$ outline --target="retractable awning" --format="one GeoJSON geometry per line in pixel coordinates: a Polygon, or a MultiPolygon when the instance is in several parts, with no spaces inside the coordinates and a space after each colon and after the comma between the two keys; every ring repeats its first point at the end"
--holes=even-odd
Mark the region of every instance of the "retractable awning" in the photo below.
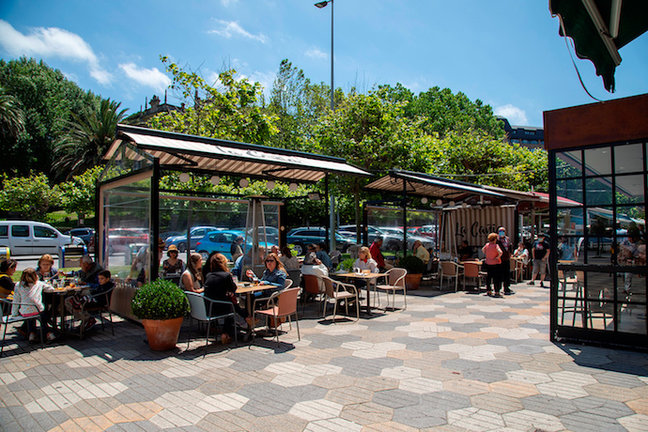
{"type": "Polygon", "coordinates": [[[214,173],[228,175],[237,175],[303,182],[315,182],[324,178],[327,173],[343,175],[353,175],[371,177],[370,173],[347,163],[344,159],[252,144],[182,134],[124,125],[118,125],[116,138],[104,156],[105,160],[124,158],[138,158],[137,152],[131,148],[123,149],[121,145],[127,143],[135,148],[159,159],[160,168],[169,170],[214,173]],[[118,151],[121,147],[124,151],[118,151]]]}
{"type": "Polygon", "coordinates": [[[620,63],[621,59],[618,50],[648,30],[648,1],[644,0],[550,0],[549,7],[552,15],[559,15],[562,25],[560,29],[560,35],[572,38],[577,56],[582,59],[589,59],[594,63],[597,75],[602,76],[605,88],[610,92],[614,92],[615,83],[614,79],[615,69],[620,63]]]}

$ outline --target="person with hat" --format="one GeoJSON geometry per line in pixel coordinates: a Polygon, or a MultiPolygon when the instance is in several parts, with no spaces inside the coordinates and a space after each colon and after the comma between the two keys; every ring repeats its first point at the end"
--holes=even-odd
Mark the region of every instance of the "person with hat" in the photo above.
{"type": "Polygon", "coordinates": [[[544,287],[543,283],[546,275],[547,264],[550,253],[549,244],[545,239],[545,233],[539,233],[537,239],[533,244],[532,248],[533,270],[532,277],[528,284],[532,286],[539,273],[540,277],[540,286],[544,287]]]}
{"type": "Polygon", "coordinates": [[[184,270],[184,262],[178,258],[179,254],[178,249],[176,245],[170,245],[167,251],[168,258],[163,261],[163,274],[166,278],[172,275],[180,275],[184,270]]]}

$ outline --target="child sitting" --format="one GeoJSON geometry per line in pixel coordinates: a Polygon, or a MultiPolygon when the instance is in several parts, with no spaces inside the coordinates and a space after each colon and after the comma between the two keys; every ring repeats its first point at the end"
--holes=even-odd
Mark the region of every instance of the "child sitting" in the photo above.
{"type": "Polygon", "coordinates": [[[98,279],[99,285],[90,289],[86,294],[78,293],[66,299],[65,304],[68,311],[74,314],[75,319],[81,319],[84,326],[84,332],[90,330],[96,323],[96,319],[86,310],[106,306],[111,294],[103,295],[115,286],[111,279],[111,274],[109,270],[103,270],[98,273],[98,279]]]}
{"type": "Polygon", "coordinates": [[[51,342],[56,338],[53,332],[47,328],[46,321],[43,316],[44,306],[42,299],[42,292],[46,284],[39,280],[36,270],[32,268],[28,268],[23,271],[19,284],[15,287],[11,315],[14,317],[20,316],[25,317],[35,317],[26,321],[29,343],[37,342],[34,320],[39,319],[41,327],[46,333],[46,338],[47,342],[51,342]]]}

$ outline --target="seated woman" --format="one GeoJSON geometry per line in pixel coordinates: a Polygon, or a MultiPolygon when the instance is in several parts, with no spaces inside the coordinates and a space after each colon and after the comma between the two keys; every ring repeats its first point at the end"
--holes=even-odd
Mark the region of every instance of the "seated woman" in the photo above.
{"type": "Polygon", "coordinates": [[[35,332],[36,328],[34,324],[35,319],[39,320],[44,333],[46,333],[46,340],[50,342],[56,339],[55,335],[47,326],[46,321],[43,316],[44,306],[42,299],[43,288],[47,285],[39,280],[35,269],[31,268],[27,268],[22,272],[20,284],[15,286],[11,315],[15,317],[19,316],[26,317],[34,317],[26,322],[29,342],[36,342],[37,337],[35,332]]]}
{"type": "Polygon", "coordinates": [[[192,253],[186,270],[183,272],[180,285],[183,290],[199,293],[203,293],[202,257],[199,253],[192,253]]]}
{"type": "Polygon", "coordinates": [[[280,260],[283,265],[287,271],[293,270],[297,270],[301,267],[297,258],[293,256],[290,250],[286,245],[281,249],[281,253],[280,260]]]}
{"type": "MultiPolygon", "coordinates": [[[[236,289],[236,285],[234,281],[227,265],[227,258],[223,255],[219,253],[211,255],[206,265],[207,273],[204,286],[204,296],[212,300],[227,301],[231,301],[237,314],[241,317],[245,319],[249,326],[253,326],[252,321],[247,311],[239,306],[237,299],[235,295],[236,289]]],[[[234,331],[234,326],[231,319],[225,321],[224,331],[221,335],[221,342],[225,344],[230,342],[234,331]]],[[[229,307],[221,304],[212,304],[211,316],[221,315],[230,311],[229,307]]],[[[206,301],[206,307],[209,308],[209,303],[206,301]]]]}
{"type": "Polygon", "coordinates": [[[13,281],[12,277],[16,270],[17,265],[17,261],[13,259],[7,259],[0,262],[0,297],[5,298],[13,293],[15,284],[13,281]]]}
{"type": "Polygon", "coordinates": [[[427,264],[430,259],[430,254],[427,250],[422,244],[420,240],[416,240],[413,245],[412,251],[414,256],[415,256],[422,260],[424,264],[427,264]]]}
{"type": "Polygon", "coordinates": [[[358,256],[358,260],[357,258],[353,265],[354,268],[364,272],[368,271],[372,273],[378,273],[379,269],[376,261],[372,259],[371,254],[368,247],[364,246],[359,249],[358,256]]]}
{"type": "Polygon", "coordinates": [[[287,273],[277,254],[271,252],[265,259],[265,269],[263,274],[260,280],[267,284],[276,286],[278,290],[279,289],[283,289],[287,278],[287,273]]]}
{"type": "Polygon", "coordinates": [[[163,276],[167,276],[175,274],[181,274],[184,270],[184,262],[178,258],[179,252],[175,245],[170,245],[167,252],[168,259],[163,260],[163,276]]]}
{"type": "Polygon", "coordinates": [[[470,246],[466,240],[462,240],[461,246],[458,248],[459,260],[461,261],[465,261],[469,260],[473,258],[474,252],[473,248],[470,246]]]}
{"type": "Polygon", "coordinates": [[[38,276],[39,280],[44,281],[48,281],[58,279],[58,270],[53,267],[54,261],[51,255],[47,254],[43,254],[39,259],[36,271],[38,276]]]}
{"type": "Polygon", "coordinates": [[[525,246],[524,242],[520,241],[518,245],[518,247],[513,253],[513,257],[521,260],[525,266],[528,264],[529,258],[529,253],[525,246]]]}

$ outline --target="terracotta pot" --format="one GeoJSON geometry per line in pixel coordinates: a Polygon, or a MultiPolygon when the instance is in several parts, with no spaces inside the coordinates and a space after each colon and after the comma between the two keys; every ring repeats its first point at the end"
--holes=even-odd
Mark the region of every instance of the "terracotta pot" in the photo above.
{"type": "Polygon", "coordinates": [[[421,279],[422,278],[422,274],[409,274],[409,272],[406,276],[405,280],[407,288],[407,290],[416,290],[419,288],[421,279]]]}
{"type": "Polygon", "coordinates": [[[173,349],[176,346],[181,326],[183,321],[183,317],[165,320],[155,320],[143,319],[142,321],[147,337],[148,342],[151,349],[157,351],[164,351],[173,349]]]}

